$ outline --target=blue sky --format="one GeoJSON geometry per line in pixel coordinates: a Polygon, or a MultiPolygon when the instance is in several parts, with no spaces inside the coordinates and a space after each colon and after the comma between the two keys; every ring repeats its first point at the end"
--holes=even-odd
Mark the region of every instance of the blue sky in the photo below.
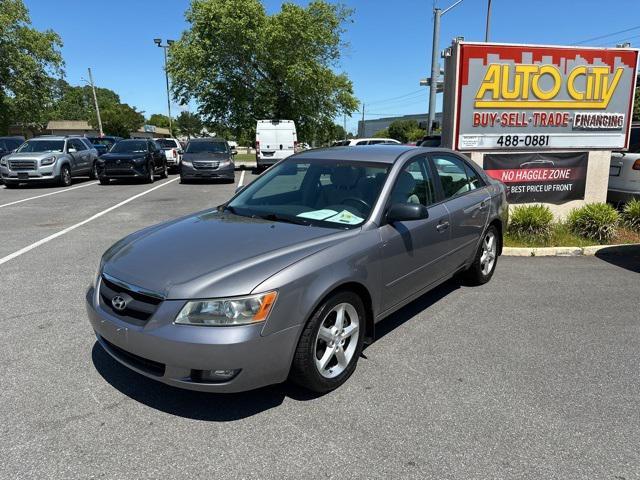
{"type": "MultiPolygon", "coordinates": [[[[167,113],[162,52],[151,40],[156,37],[177,39],[188,26],[184,19],[184,13],[189,4],[189,0],[112,0],[108,2],[95,0],[26,0],[35,28],[42,29],[51,28],[60,34],[64,43],[62,51],[65,59],[67,81],[78,85],[87,75],[87,67],[91,67],[97,84],[115,90],[123,101],[135,106],[147,116],[153,113],[167,113]]],[[[431,49],[433,0],[343,0],[345,4],[355,9],[353,23],[348,24],[345,39],[350,45],[344,52],[341,68],[352,79],[358,99],[367,103],[367,118],[397,114],[420,113],[427,111],[427,89],[418,86],[419,79],[429,75],[431,49]]],[[[614,46],[617,42],[628,40],[635,46],[640,46],[640,1],[636,0],[492,0],[491,40],[499,42],[550,44],[572,44],[627,29],[633,30],[584,43],[590,46],[614,46]]],[[[468,40],[483,40],[487,0],[465,0],[442,18],[440,49],[448,45],[453,37],[461,35],[468,40]]],[[[278,11],[282,1],[265,0],[269,12],[278,11]]],[[[348,122],[349,130],[355,131],[358,117],[357,113],[348,122]]],[[[443,9],[455,0],[438,0],[437,4],[443,9]]]]}

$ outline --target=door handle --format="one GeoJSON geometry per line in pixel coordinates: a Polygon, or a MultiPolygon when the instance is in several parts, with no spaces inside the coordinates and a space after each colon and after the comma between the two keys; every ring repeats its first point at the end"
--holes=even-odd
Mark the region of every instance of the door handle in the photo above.
{"type": "Polygon", "coordinates": [[[441,221],[437,224],[436,229],[439,232],[443,232],[449,228],[450,224],[448,221],[441,221]]]}
{"type": "Polygon", "coordinates": [[[488,200],[483,200],[480,204],[480,208],[481,210],[485,209],[488,205],[488,200]]]}

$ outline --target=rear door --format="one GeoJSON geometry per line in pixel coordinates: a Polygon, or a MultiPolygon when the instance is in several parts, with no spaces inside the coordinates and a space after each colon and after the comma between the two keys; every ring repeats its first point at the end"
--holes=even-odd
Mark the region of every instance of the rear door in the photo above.
{"type": "Polygon", "coordinates": [[[381,267],[383,282],[382,304],[385,311],[421,290],[436,282],[446,275],[446,260],[449,249],[450,231],[449,227],[450,221],[449,212],[442,202],[437,202],[437,192],[433,175],[430,170],[426,155],[422,154],[408,160],[398,176],[387,203],[387,208],[396,203],[420,203],[428,207],[428,218],[420,220],[387,224],[380,226],[381,246],[381,267]]]}
{"type": "Polygon", "coordinates": [[[446,267],[449,273],[453,273],[465,264],[475,253],[481,237],[487,223],[490,206],[490,196],[486,184],[471,165],[464,159],[452,153],[444,152],[436,152],[429,155],[431,164],[437,175],[439,194],[450,215],[451,223],[451,240],[449,246],[449,254],[446,267]]]}

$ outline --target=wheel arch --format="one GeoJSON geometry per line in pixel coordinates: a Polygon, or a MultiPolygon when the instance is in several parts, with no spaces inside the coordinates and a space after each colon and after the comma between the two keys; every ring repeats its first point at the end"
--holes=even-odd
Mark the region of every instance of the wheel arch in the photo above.
{"type": "Polygon", "coordinates": [[[498,231],[499,236],[498,237],[498,255],[502,255],[503,243],[503,233],[504,235],[503,227],[503,223],[501,219],[499,218],[494,218],[494,219],[490,221],[488,226],[495,226],[498,231]]]}

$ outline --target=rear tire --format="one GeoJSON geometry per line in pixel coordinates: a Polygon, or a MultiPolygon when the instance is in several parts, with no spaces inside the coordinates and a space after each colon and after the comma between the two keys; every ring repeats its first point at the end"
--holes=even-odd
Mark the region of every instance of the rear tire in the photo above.
{"type": "Polygon", "coordinates": [[[110,179],[106,177],[102,177],[98,179],[101,185],[106,185],[110,184],[110,179]]]}
{"type": "Polygon", "coordinates": [[[168,173],[168,167],[166,163],[165,163],[161,176],[162,179],[164,179],[168,178],[169,174],[168,173]]]}
{"type": "Polygon", "coordinates": [[[361,298],[353,292],[343,291],[332,295],[318,307],[304,328],[295,351],[289,378],[300,386],[315,392],[322,393],[330,391],[342,385],[351,375],[355,369],[362,350],[366,318],[366,312],[361,298]],[[342,317],[342,324],[338,321],[342,317]]]}
{"type": "Polygon", "coordinates": [[[90,174],[89,176],[91,180],[95,180],[98,178],[97,161],[94,161],[94,162],[91,168],[90,174]]]}
{"type": "Polygon", "coordinates": [[[483,234],[482,240],[479,246],[473,261],[469,268],[463,272],[462,277],[465,282],[470,285],[481,285],[487,283],[492,277],[496,267],[498,259],[498,253],[502,240],[495,225],[490,225],[483,234]]]}
{"type": "Polygon", "coordinates": [[[68,187],[72,184],[72,180],[70,168],[68,165],[63,165],[61,168],[59,180],[58,180],[60,185],[64,187],[68,187]]]}

